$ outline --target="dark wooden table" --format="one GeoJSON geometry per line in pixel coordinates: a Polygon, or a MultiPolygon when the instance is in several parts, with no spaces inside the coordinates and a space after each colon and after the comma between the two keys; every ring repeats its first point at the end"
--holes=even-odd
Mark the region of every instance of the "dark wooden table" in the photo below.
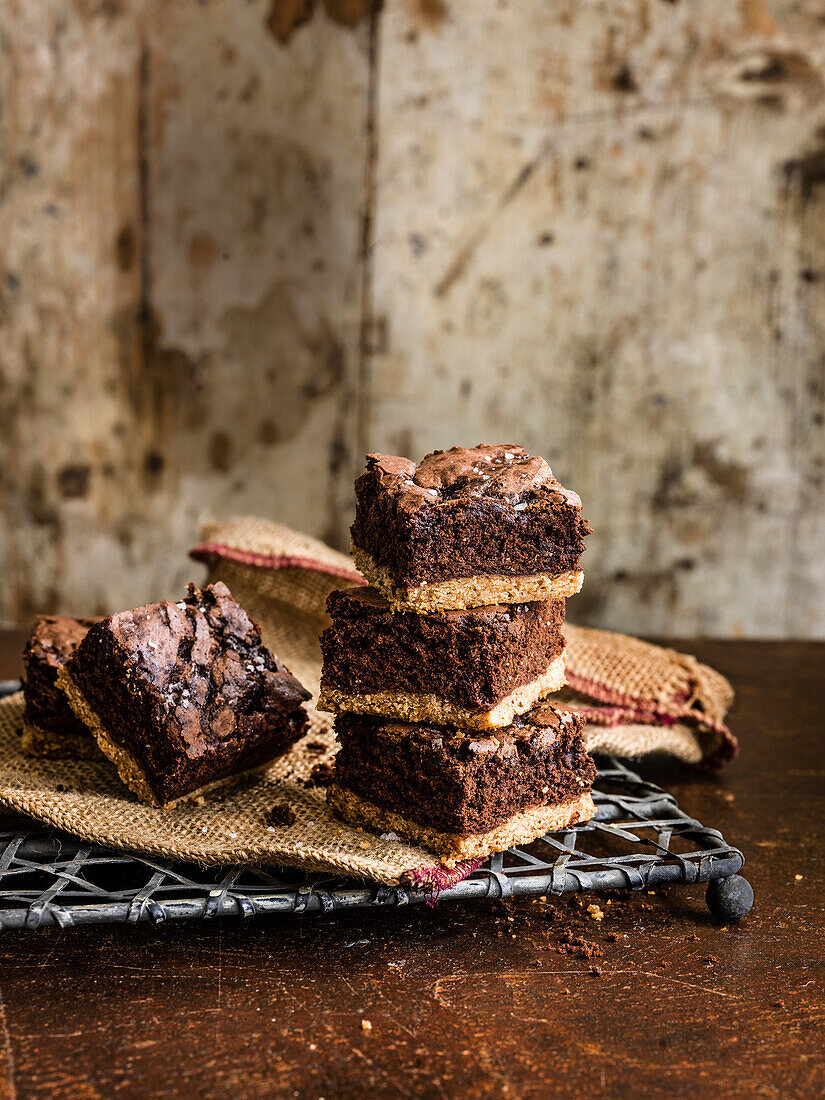
{"type": "MultiPolygon", "coordinates": [[[[823,882],[825,644],[706,642],[682,644],[731,677],[739,693],[731,722],[741,742],[741,758],[716,778],[673,767],[640,769],[673,791],[685,808],[744,850],[757,904],[742,924],[720,927],[705,908],[702,888],[678,888],[614,900],[598,924],[578,905],[530,900],[316,917],[106,927],[0,933],[0,1098],[11,1097],[365,1097],[686,1096],[811,1098],[825,1094],[823,882]],[[602,947],[604,955],[593,962],[557,952],[564,930],[571,927],[602,947]]],[[[0,633],[0,679],[18,675],[19,632],[0,633]]]]}

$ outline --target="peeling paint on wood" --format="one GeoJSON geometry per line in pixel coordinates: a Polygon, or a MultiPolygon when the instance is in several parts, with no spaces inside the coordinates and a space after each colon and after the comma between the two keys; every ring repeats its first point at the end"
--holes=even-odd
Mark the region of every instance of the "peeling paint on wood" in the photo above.
{"type": "Polygon", "coordinates": [[[581,492],[596,531],[586,558],[587,584],[570,611],[581,620],[645,632],[825,635],[825,67],[825,29],[813,0],[559,2],[473,0],[262,0],[165,5],[157,0],[74,6],[16,1],[0,9],[0,327],[0,555],[0,615],[16,620],[48,608],[95,613],[179,590],[192,571],[184,556],[202,513],[262,512],[346,546],[354,476],[367,447],[419,456],[433,446],[513,438],[548,456],[559,476],[581,492]]]}
{"type": "Polygon", "coordinates": [[[314,0],[273,0],[267,22],[267,26],[270,31],[282,44],[286,44],[289,40],[293,31],[299,26],[307,22],[312,16],[314,8],[314,0]]]}
{"type": "MultiPolygon", "coordinates": [[[[293,32],[312,18],[316,7],[316,0],[273,0],[267,20],[268,30],[284,45],[288,43],[293,32]]],[[[380,0],[321,0],[321,6],[328,16],[340,25],[351,28],[368,19],[372,13],[380,9],[380,0]]]]}

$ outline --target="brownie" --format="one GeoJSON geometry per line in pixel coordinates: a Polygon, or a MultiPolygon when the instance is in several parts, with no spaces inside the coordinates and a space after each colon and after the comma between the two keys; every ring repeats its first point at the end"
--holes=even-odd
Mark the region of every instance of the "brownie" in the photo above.
{"type": "Polygon", "coordinates": [[[302,704],[310,695],[262,642],[259,629],[220,581],[201,590],[190,584],[186,598],[177,603],[165,601],[117,614],[90,628],[59,677],[76,711],[92,729],[103,751],[113,760],[123,781],[145,802],[165,807],[258,769],[284,753],[304,733],[307,717],[302,704]]]}
{"type": "Polygon", "coordinates": [[[393,720],[345,714],[336,716],[335,729],[340,745],[334,764],[334,787],[352,792],[374,805],[394,812],[408,820],[441,832],[464,836],[487,832],[531,808],[568,803],[589,792],[596,769],[583,744],[581,718],[544,702],[493,735],[479,735],[446,726],[402,723],[393,720]]]}
{"type": "Polygon", "coordinates": [[[406,458],[376,454],[368,455],[366,471],[356,480],[356,510],[351,532],[354,558],[361,572],[395,604],[421,611],[518,600],[524,586],[499,582],[491,588],[490,579],[535,579],[533,599],[572,595],[581,586],[580,561],[590,526],[581,514],[581,498],[558,483],[544,459],[530,456],[521,445],[480,446],[431,452],[418,465],[406,458]],[[440,589],[440,599],[422,597],[418,589],[440,589]],[[467,578],[477,580],[470,587],[456,583],[467,578]]]}
{"type": "Polygon", "coordinates": [[[395,610],[373,587],[357,587],[331,593],[326,604],[332,623],[321,635],[323,662],[320,708],[392,715],[413,720],[463,722],[475,726],[508,725],[515,712],[527,710],[539,697],[564,685],[564,640],[561,629],[565,613],[564,599],[439,612],[427,615],[395,610]],[[510,705],[499,707],[506,699],[510,705]]]}
{"type": "Polygon", "coordinates": [[[23,731],[22,746],[27,753],[51,758],[72,757],[92,758],[100,754],[87,728],[74,714],[65,695],[56,684],[58,671],[71,657],[91,626],[101,620],[93,618],[76,618],[60,616],[39,616],[35,621],[23,653],[25,675],[23,686],[24,698],[23,731]]]}

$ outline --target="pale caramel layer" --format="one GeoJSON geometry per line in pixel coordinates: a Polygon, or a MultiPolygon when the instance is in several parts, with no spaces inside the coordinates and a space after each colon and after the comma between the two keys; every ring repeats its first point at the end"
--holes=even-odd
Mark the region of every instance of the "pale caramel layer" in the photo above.
{"type": "Polygon", "coordinates": [[[582,588],[584,571],[568,571],[558,574],[537,574],[525,576],[480,575],[406,587],[397,587],[384,567],[377,564],[367,552],[352,544],[352,555],[359,571],[397,610],[409,610],[421,614],[450,610],[457,610],[498,604],[521,603],[564,598],[574,595],[582,588]]]}
{"type": "Polygon", "coordinates": [[[560,654],[552,660],[547,669],[533,681],[516,689],[488,711],[480,711],[463,708],[437,695],[424,693],[385,692],[350,694],[322,685],[317,708],[336,713],[347,712],[365,715],[387,716],[410,722],[430,722],[472,729],[489,729],[510,726],[515,716],[526,712],[539,700],[551,693],[559,690],[566,684],[564,654],[560,654]]]}
{"type": "Polygon", "coordinates": [[[26,755],[49,759],[101,759],[101,754],[93,737],[79,733],[59,733],[31,723],[23,723],[21,734],[21,749],[26,755]]]}
{"type": "Polygon", "coordinates": [[[461,860],[483,857],[519,844],[527,843],[544,835],[590,819],[597,812],[589,791],[567,802],[531,808],[513,816],[489,832],[472,834],[465,836],[437,830],[410,820],[399,813],[379,807],[346,788],[333,784],[327,790],[327,800],[336,812],[350,825],[383,833],[391,832],[408,841],[434,852],[446,866],[451,866],[461,860]]]}

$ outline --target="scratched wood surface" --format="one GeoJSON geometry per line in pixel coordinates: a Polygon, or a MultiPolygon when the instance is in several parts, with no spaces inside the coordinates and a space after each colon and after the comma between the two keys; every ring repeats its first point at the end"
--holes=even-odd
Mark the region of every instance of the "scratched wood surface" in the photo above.
{"type": "MultiPolygon", "coordinates": [[[[757,902],[739,926],[721,927],[708,916],[699,887],[601,901],[600,923],[576,904],[519,902],[344,914],[332,918],[232,920],[0,934],[0,1098],[221,1097],[379,1098],[412,1096],[469,1099],[484,1097],[754,1097],[807,1100],[825,1094],[825,926],[825,867],[821,837],[825,744],[820,734],[825,688],[821,674],[825,645],[728,641],[696,644],[697,654],[734,679],[739,696],[731,721],[742,744],[741,758],[717,778],[679,770],[649,774],[673,790],[683,807],[742,847],[757,902]],[[605,952],[590,960],[557,952],[568,930],[605,952]]],[[[18,673],[20,635],[0,632],[0,679],[18,673]]]]}
{"type": "Polygon", "coordinates": [[[570,611],[582,621],[642,632],[822,636],[825,630],[825,169],[825,25],[818,0],[557,0],[386,0],[379,13],[368,0],[184,0],[171,6],[156,0],[10,0],[0,8],[0,379],[0,617],[20,622],[36,610],[104,611],[177,591],[193,572],[185,557],[202,513],[261,512],[346,546],[354,475],[367,448],[419,455],[434,446],[513,438],[546,455],[560,477],[580,491],[593,524],[585,589],[570,611]]]}

